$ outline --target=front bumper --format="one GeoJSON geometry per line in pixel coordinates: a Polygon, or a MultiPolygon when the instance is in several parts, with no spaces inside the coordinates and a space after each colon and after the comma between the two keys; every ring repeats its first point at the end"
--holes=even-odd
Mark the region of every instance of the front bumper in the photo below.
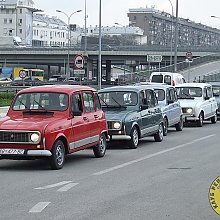
{"type": "MultiPolygon", "coordinates": [[[[14,157],[12,156],[25,157],[49,157],[53,154],[48,150],[29,150],[25,149],[24,152],[25,153],[19,154],[21,153],[1,153],[0,156],[10,156],[14,157]]],[[[3,149],[8,150],[8,148],[0,148],[4,151],[5,150],[3,149]]],[[[15,151],[16,152],[16,148],[15,151]]]]}

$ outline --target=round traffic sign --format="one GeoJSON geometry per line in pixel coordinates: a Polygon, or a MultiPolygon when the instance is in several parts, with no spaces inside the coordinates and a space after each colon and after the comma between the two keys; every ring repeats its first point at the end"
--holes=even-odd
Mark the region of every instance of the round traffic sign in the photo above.
{"type": "Polygon", "coordinates": [[[26,71],[24,70],[20,70],[19,73],[19,77],[23,79],[27,76],[26,71]]]}
{"type": "Polygon", "coordinates": [[[187,52],[186,55],[186,59],[191,60],[192,60],[192,52],[187,52]]]}
{"type": "Polygon", "coordinates": [[[80,69],[84,68],[84,57],[81,55],[76,55],[74,58],[74,65],[76,69],[80,69]]]}

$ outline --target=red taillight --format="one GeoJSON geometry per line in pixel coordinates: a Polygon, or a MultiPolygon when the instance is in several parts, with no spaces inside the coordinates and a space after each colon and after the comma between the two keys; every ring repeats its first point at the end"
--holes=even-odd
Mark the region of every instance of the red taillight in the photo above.
{"type": "Polygon", "coordinates": [[[176,81],[172,80],[172,86],[175,86],[175,82],[176,81]]]}

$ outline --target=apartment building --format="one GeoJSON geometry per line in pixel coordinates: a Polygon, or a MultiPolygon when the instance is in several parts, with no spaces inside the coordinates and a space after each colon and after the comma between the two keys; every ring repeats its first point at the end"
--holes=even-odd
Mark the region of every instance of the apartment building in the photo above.
{"type": "MultiPolygon", "coordinates": [[[[171,38],[174,44],[174,37],[175,23],[176,19],[170,14],[163,11],[159,11],[153,7],[149,8],[147,7],[145,8],[139,8],[129,9],[128,18],[129,16],[129,22],[130,26],[134,26],[139,27],[144,30],[144,35],[147,36],[147,45],[169,46],[171,43],[171,38]]],[[[220,30],[198,23],[192,21],[188,19],[180,18],[178,20],[178,46],[183,47],[192,46],[199,47],[203,46],[204,47],[219,47],[220,41],[220,30]]]]}

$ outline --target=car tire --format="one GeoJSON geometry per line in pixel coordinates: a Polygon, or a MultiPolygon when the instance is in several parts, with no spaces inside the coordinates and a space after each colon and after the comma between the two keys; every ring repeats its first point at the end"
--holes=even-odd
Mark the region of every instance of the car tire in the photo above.
{"type": "Polygon", "coordinates": [[[154,134],[154,138],[156,142],[161,142],[163,139],[163,124],[161,123],[160,122],[158,130],[156,134],[154,134]]]}
{"type": "Polygon", "coordinates": [[[101,134],[100,138],[99,139],[99,143],[95,146],[93,147],[93,151],[96,158],[100,158],[104,156],[106,151],[107,145],[106,137],[105,134],[101,134]]]}
{"type": "Polygon", "coordinates": [[[177,124],[175,124],[176,131],[182,131],[183,130],[183,126],[184,122],[183,123],[183,118],[181,115],[180,120],[177,124]]]}
{"type": "Polygon", "coordinates": [[[203,125],[203,116],[202,111],[199,115],[199,120],[196,121],[197,125],[197,127],[202,127],[203,125]]]}
{"type": "Polygon", "coordinates": [[[52,155],[49,159],[49,164],[50,162],[51,169],[56,170],[61,169],[63,167],[65,160],[65,148],[64,144],[61,140],[57,140],[54,144],[52,150],[52,155]]]}
{"type": "Polygon", "coordinates": [[[167,118],[164,118],[163,127],[163,136],[166,136],[168,132],[168,122],[167,118]]]}
{"type": "Polygon", "coordinates": [[[129,148],[132,149],[136,149],[139,143],[139,136],[138,131],[136,127],[133,127],[130,134],[131,139],[129,141],[129,148]]]}
{"type": "Polygon", "coordinates": [[[211,118],[211,123],[214,124],[217,122],[217,113],[214,113],[216,114],[212,117],[211,118]]]}

